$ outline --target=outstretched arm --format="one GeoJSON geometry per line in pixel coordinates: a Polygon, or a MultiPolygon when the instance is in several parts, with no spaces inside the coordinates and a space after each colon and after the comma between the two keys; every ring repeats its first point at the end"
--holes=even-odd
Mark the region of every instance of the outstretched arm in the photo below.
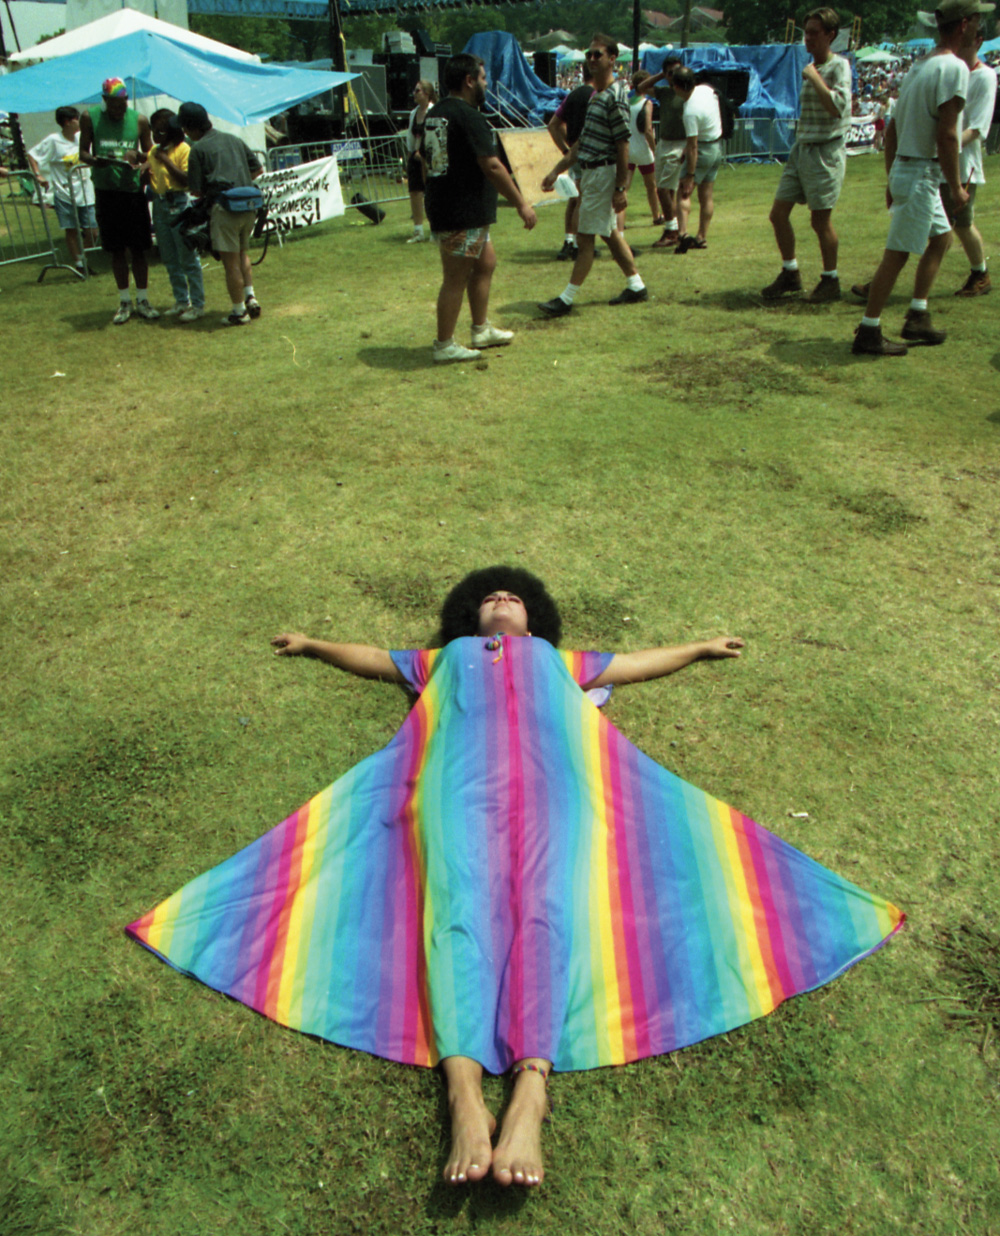
{"type": "Polygon", "coordinates": [[[739,657],[745,642],[739,637],[723,636],[712,640],[695,642],[673,647],[651,649],[615,655],[606,669],[592,682],[585,684],[585,689],[610,685],[622,685],[656,679],[675,672],[698,660],[739,657]]]}
{"type": "Polygon", "coordinates": [[[403,684],[405,680],[393,662],[388,651],[371,646],[356,644],[339,644],[310,638],[298,633],[284,633],[270,640],[277,656],[306,656],[318,659],[357,676],[403,684]]]}

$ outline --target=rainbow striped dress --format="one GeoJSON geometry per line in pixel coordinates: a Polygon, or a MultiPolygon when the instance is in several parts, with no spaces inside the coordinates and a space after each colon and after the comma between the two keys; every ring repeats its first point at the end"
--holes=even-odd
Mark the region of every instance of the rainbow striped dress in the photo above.
{"type": "Polygon", "coordinates": [[[288,1027],[397,1061],[428,1066],[453,1053],[471,1057],[496,1074],[528,1055],[551,1059],[557,1069],[589,1069],[663,1053],[739,1026],[774,1009],[783,999],[826,983],[882,944],[902,923],[901,911],[827,870],[751,820],[669,773],[626,740],[580,690],[608,665],[611,655],[558,651],[543,639],[507,637],[455,639],[441,651],[393,652],[393,660],[419,698],[395,738],[263,837],[193,881],[127,928],[130,935],[175,967],[288,1027]]]}

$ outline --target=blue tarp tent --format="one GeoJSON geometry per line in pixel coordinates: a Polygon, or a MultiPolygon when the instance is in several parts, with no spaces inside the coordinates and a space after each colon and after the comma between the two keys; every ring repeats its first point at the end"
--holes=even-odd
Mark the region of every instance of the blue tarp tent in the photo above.
{"type": "Polygon", "coordinates": [[[237,125],[246,125],[268,117],[351,79],[357,74],[323,73],[300,69],[280,68],[236,60],[195,49],[145,30],[0,77],[0,108],[12,112],[50,111],[57,103],[99,103],[101,82],[112,75],[124,78],[133,97],[160,95],[203,103],[210,114],[237,125]]]}
{"type": "Polygon", "coordinates": [[[512,96],[516,103],[534,125],[544,125],[549,114],[557,108],[567,93],[562,89],[548,86],[531,70],[513,35],[499,30],[474,35],[465,46],[464,52],[478,56],[484,61],[488,85],[500,99],[500,107],[503,112],[504,93],[497,90],[497,82],[512,96]]]}

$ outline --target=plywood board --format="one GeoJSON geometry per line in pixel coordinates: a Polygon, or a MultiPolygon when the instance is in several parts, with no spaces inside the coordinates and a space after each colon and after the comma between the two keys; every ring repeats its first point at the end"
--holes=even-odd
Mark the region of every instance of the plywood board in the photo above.
{"type": "Polygon", "coordinates": [[[497,132],[497,137],[503,148],[501,157],[509,166],[512,176],[523,196],[532,205],[556,200],[556,192],[544,193],[540,184],[545,176],[559,160],[560,155],[547,129],[537,129],[510,129],[497,132]]]}

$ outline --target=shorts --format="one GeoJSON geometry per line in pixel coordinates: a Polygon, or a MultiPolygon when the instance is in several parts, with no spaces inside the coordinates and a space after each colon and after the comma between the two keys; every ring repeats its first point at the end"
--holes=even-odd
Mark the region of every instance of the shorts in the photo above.
{"type": "Polygon", "coordinates": [[[54,195],[54,210],[59,227],[65,230],[80,228],[85,229],[95,229],[97,225],[95,209],[93,205],[77,205],[75,212],[71,201],[54,195]]]}
{"type": "Polygon", "coordinates": [[[676,192],[685,167],[685,157],[686,143],[681,141],[662,141],[657,144],[656,153],[656,182],[658,188],[676,192]]]}
{"type": "Polygon", "coordinates": [[[578,234],[609,237],[616,227],[616,214],[611,202],[616,185],[617,165],[612,163],[594,168],[583,168],[580,183],[580,209],[577,227],[578,234]]]}
{"type": "Polygon", "coordinates": [[[643,177],[654,170],[654,163],[640,164],[638,165],[631,162],[628,165],[629,170],[634,171],[638,168],[638,170],[643,177]]]}
{"type": "Polygon", "coordinates": [[[432,232],[432,239],[438,243],[442,252],[453,257],[479,259],[490,240],[489,226],[478,228],[469,228],[448,233],[432,232]]]}
{"type": "Polygon", "coordinates": [[[935,159],[905,159],[897,157],[893,164],[889,179],[889,187],[893,201],[886,250],[922,255],[930,237],[948,232],[952,229],[943,206],[940,193],[940,169],[935,159]]]}
{"type": "Polygon", "coordinates": [[[694,184],[710,183],[714,182],[722,162],[723,146],[721,138],[713,141],[699,141],[697,159],[694,175],[694,184]]]}
{"type": "Polygon", "coordinates": [[[974,204],[977,186],[974,182],[967,185],[966,190],[969,195],[969,200],[962,210],[956,214],[953,212],[951,195],[947,184],[942,183],[939,190],[942,204],[947,216],[951,221],[954,227],[964,229],[971,227],[974,219],[974,204]]]}
{"type": "Polygon", "coordinates": [[[811,211],[832,210],[836,204],[842,189],[846,168],[846,143],[844,137],[837,137],[823,142],[794,144],[780,179],[774,200],[806,204],[811,211]]]}
{"type": "Polygon", "coordinates": [[[408,192],[413,193],[423,193],[425,189],[424,168],[422,162],[417,154],[413,153],[409,156],[406,169],[407,184],[408,192]]]}
{"type": "Polygon", "coordinates": [[[102,249],[112,254],[127,249],[134,251],[146,251],[152,247],[152,234],[149,210],[144,196],[138,192],[132,193],[113,190],[95,190],[95,209],[102,249]]]}
{"type": "Polygon", "coordinates": [[[256,220],[256,210],[235,212],[225,210],[221,204],[217,202],[211,207],[210,218],[210,236],[213,249],[219,253],[242,253],[248,251],[250,240],[256,220]]]}

